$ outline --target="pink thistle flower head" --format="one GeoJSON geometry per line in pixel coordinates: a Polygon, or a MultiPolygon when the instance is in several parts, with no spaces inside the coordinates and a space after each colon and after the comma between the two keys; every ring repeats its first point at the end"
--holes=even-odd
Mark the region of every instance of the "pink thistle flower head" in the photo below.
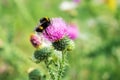
{"type": "Polygon", "coordinates": [[[38,35],[34,34],[33,33],[30,37],[30,41],[32,45],[36,48],[39,48],[40,44],[41,46],[42,41],[38,35]]]}
{"type": "Polygon", "coordinates": [[[63,19],[61,18],[52,18],[51,20],[51,24],[45,29],[47,30],[44,30],[43,34],[46,38],[52,42],[58,41],[59,40],[63,38],[66,34],[67,30],[67,26],[63,19]]]}
{"type": "Polygon", "coordinates": [[[73,2],[78,3],[81,1],[79,0],[73,0],[73,2]]]}
{"type": "Polygon", "coordinates": [[[67,34],[69,38],[73,40],[77,38],[79,36],[79,32],[76,24],[71,23],[70,25],[69,23],[69,26],[67,30],[67,34]]]}

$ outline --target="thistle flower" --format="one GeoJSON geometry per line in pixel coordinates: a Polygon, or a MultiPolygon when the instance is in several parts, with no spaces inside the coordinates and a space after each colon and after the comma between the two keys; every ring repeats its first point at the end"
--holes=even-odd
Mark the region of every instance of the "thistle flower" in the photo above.
{"type": "Polygon", "coordinates": [[[30,41],[32,45],[36,48],[37,48],[41,45],[41,41],[40,37],[35,34],[32,34],[30,37],[30,41]]]}
{"type": "Polygon", "coordinates": [[[51,25],[49,25],[45,31],[44,30],[43,34],[46,38],[52,42],[58,41],[59,40],[63,38],[66,34],[67,26],[65,22],[64,22],[62,18],[52,18],[51,21],[51,25]]]}
{"type": "Polygon", "coordinates": [[[70,11],[75,9],[76,7],[77,9],[78,4],[77,6],[76,2],[70,1],[65,1],[60,4],[60,9],[63,11],[70,11]]]}
{"type": "Polygon", "coordinates": [[[78,3],[81,1],[79,0],[73,0],[73,2],[78,3]]]}
{"type": "Polygon", "coordinates": [[[77,38],[79,36],[79,32],[77,26],[78,25],[73,24],[69,24],[69,26],[67,30],[67,34],[69,38],[73,40],[77,38]]]}

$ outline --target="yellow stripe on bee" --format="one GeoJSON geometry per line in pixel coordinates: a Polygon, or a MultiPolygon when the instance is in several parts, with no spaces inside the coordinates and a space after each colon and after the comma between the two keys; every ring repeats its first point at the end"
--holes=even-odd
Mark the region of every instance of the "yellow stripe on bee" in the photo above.
{"type": "Polygon", "coordinates": [[[48,17],[44,17],[48,20],[46,21],[49,21],[48,17]]]}
{"type": "Polygon", "coordinates": [[[40,26],[39,29],[43,30],[43,28],[44,27],[40,26]]]}

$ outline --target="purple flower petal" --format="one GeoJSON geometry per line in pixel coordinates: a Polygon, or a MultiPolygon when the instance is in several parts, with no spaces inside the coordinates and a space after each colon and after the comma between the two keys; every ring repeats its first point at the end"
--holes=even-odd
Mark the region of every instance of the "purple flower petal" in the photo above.
{"type": "Polygon", "coordinates": [[[63,38],[66,34],[67,30],[65,29],[67,29],[67,25],[66,24],[63,20],[62,18],[52,18],[51,21],[51,25],[49,25],[45,31],[44,30],[43,34],[46,38],[52,42],[54,42],[63,38]]]}
{"type": "Polygon", "coordinates": [[[73,24],[69,24],[69,26],[67,30],[67,34],[69,38],[73,40],[77,38],[79,34],[79,32],[77,26],[78,25],[73,24]]]}

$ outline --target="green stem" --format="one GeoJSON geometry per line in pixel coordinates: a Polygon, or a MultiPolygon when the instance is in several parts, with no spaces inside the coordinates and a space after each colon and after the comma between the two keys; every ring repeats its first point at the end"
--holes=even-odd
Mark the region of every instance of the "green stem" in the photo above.
{"type": "Polygon", "coordinates": [[[45,60],[45,64],[47,69],[48,69],[50,75],[50,79],[55,80],[55,76],[53,71],[52,70],[49,66],[50,64],[48,60],[45,60]]]}
{"type": "Polygon", "coordinates": [[[58,70],[58,80],[60,80],[62,75],[62,62],[60,62],[60,66],[58,70]]]}
{"type": "Polygon", "coordinates": [[[66,50],[62,52],[62,61],[60,61],[60,63],[58,71],[58,78],[57,76],[58,79],[56,80],[61,80],[62,77],[66,66],[67,61],[66,63],[66,54],[67,56],[66,50]]]}

